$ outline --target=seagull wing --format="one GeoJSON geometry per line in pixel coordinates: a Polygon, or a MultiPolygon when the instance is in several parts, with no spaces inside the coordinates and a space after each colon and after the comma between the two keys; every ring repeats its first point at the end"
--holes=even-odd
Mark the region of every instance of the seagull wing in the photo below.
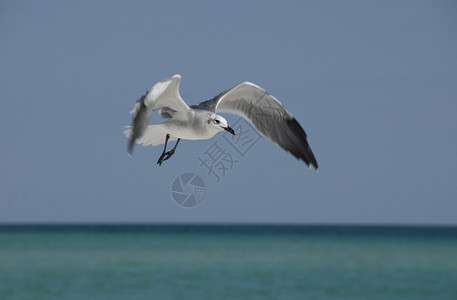
{"type": "Polygon", "coordinates": [[[157,83],[144,95],[138,100],[134,108],[131,112],[136,116],[143,109],[152,112],[158,109],[164,109],[164,114],[172,117],[176,119],[186,119],[190,110],[188,105],[182,99],[179,92],[179,87],[181,79],[181,76],[177,74],[171,77],[165,79],[157,83]]]}
{"type": "Polygon", "coordinates": [[[182,77],[178,74],[165,79],[157,83],[137,101],[131,113],[134,115],[133,121],[133,125],[128,134],[130,138],[130,142],[128,146],[128,153],[132,155],[134,143],[143,136],[148,125],[149,124],[152,113],[158,109],[161,109],[161,115],[164,117],[172,118],[180,120],[186,120],[191,112],[189,107],[182,99],[179,92],[179,85],[182,77]]]}
{"type": "Polygon", "coordinates": [[[218,113],[229,113],[241,116],[249,121],[266,137],[299,159],[305,162],[309,166],[313,166],[317,171],[318,167],[316,159],[307,141],[307,135],[301,126],[293,116],[277,99],[264,89],[250,82],[244,82],[228,90],[223,92],[214,98],[200,103],[196,108],[213,110],[218,113]]]}

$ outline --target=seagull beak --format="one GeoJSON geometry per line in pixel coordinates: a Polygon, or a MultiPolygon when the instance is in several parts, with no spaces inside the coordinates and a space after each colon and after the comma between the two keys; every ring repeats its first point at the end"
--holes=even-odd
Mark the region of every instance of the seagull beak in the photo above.
{"type": "Polygon", "coordinates": [[[234,130],[230,127],[225,127],[224,130],[232,134],[232,135],[236,135],[235,134],[234,130]]]}

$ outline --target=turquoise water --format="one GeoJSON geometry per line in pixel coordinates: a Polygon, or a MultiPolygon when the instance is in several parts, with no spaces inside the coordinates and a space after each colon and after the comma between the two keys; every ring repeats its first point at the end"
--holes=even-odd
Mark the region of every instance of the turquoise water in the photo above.
{"type": "Polygon", "coordinates": [[[457,299],[457,228],[349,227],[238,226],[181,226],[0,226],[0,299],[457,299]]]}

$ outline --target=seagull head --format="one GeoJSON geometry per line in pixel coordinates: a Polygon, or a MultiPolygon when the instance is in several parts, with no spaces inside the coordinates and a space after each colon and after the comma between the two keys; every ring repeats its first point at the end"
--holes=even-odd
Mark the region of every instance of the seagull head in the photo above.
{"type": "Polygon", "coordinates": [[[235,134],[234,130],[230,127],[229,127],[227,122],[226,119],[219,115],[215,114],[211,114],[209,117],[208,122],[209,126],[219,131],[226,131],[232,134],[232,135],[236,135],[235,134]]]}

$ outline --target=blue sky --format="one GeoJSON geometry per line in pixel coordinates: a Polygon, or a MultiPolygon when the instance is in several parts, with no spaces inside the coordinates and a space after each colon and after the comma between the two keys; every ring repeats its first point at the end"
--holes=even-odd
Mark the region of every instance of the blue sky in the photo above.
{"type": "MultiPolygon", "coordinates": [[[[216,222],[402,224],[457,224],[457,34],[456,3],[452,1],[232,1],[44,1],[4,1],[0,5],[0,123],[3,130],[0,151],[0,222],[216,222]],[[134,159],[126,155],[126,139],[122,133],[123,127],[132,121],[129,112],[138,98],[157,81],[177,73],[182,74],[181,95],[190,105],[206,100],[242,81],[251,81],[265,88],[280,100],[304,127],[320,167],[318,174],[263,137],[243,157],[232,150],[221,135],[206,141],[182,141],[174,157],[160,167],[155,164],[162,150],[161,146],[135,149],[134,159]],[[173,180],[184,172],[195,172],[205,181],[207,189],[204,201],[194,208],[183,209],[171,200],[170,190],[173,180]],[[198,161],[215,142],[227,148],[238,162],[217,182],[198,161]]],[[[239,118],[226,116],[233,124],[239,118]]]]}

